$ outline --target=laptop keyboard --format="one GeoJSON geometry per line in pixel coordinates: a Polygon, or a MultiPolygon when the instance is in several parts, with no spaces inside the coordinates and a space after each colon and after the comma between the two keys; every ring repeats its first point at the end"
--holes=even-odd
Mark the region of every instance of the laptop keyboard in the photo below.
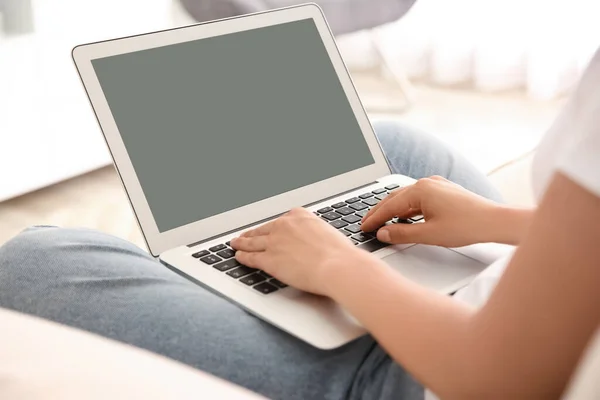
{"type": "Polygon", "coordinates": [[[235,251],[230,246],[230,242],[227,243],[214,246],[206,250],[202,250],[193,254],[192,257],[196,258],[203,263],[212,266],[212,267],[245,285],[249,286],[261,293],[269,294],[288,286],[264,272],[241,264],[235,259],[235,251]]]}
{"type": "MultiPolygon", "coordinates": [[[[377,240],[374,233],[366,233],[361,231],[360,222],[367,212],[392,191],[400,187],[397,183],[350,198],[343,202],[339,202],[326,207],[321,208],[314,213],[350,239],[354,245],[369,252],[373,252],[390,245],[377,240]]],[[[263,271],[240,264],[235,258],[235,251],[230,246],[230,242],[216,245],[206,250],[201,250],[191,255],[204,264],[209,265],[241,283],[263,294],[269,294],[288,287],[287,285],[279,281],[263,271]]],[[[395,219],[389,223],[412,223],[413,221],[395,219]]],[[[414,221],[419,220],[415,217],[414,221]]]]}

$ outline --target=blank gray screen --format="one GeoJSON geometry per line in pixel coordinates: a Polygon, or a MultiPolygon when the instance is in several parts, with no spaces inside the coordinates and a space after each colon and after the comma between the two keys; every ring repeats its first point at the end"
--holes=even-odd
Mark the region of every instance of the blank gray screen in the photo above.
{"type": "Polygon", "coordinates": [[[162,232],[373,164],[374,160],[312,18],[273,26],[93,60],[92,63],[158,228],[162,232]]]}

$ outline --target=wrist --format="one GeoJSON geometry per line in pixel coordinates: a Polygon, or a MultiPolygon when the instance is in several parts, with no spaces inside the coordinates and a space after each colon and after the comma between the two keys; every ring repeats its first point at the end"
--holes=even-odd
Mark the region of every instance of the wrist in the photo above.
{"type": "Polygon", "coordinates": [[[354,248],[334,258],[331,258],[323,268],[323,273],[321,277],[323,284],[323,290],[324,294],[339,303],[343,303],[343,297],[357,289],[366,279],[370,280],[374,278],[377,267],[382,261],[362,250],[354,248]]]}
{"type": "Polygon", "coordinates": [[[486,242],[491,242],[515,245],[519,244],[528,226],[533,214],[533,210],[524,208],[513,207],[504,205],[495,205],[489,215],[490,217],[486,223],[487,232],[489,233],[486,242]]]}

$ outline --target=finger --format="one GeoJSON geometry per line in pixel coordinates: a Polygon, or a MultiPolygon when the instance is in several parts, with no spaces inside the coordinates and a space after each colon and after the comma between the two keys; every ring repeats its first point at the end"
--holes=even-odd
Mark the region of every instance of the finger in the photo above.
{"type": "Polygon", "coordinates": [[[412,208],[405,213],[400,213],[397,215],[396,216],[401,219],[408,219],[422,214],[422,211],[419,209],[412,208]]]}
{"type": "MultiPolygon", "coordinates": [[[[418,209],[412,208],[405,213],[398,213],[398,214],[394,216],[402,220],[406,220],[413,217],[420,215],[422,215],[422,211],[418,209]]],[[[361,229],[365,232],[369,233],[373,232],[373,230],[367,223],[367,227],[371,230],[367,230],[364,226],[364,224],[361,224],[361,229]]]]}
{"type": "Polygon", "coordinates": [[[235,257],[240,263],[249,267],[253,268],[264,269],[268,262],[269,257],[267,252],[255,252],[237,251],[235,257]]]}
{"type": "Polygon", "coordinates": [[[401,188],[394,191],[389,195],[382,200],[376,205],[363,217],[362,221],[364,221],[378,209],[397,195],[403,190],[407,188],[401,188]]]}
{"type": "Polygon", "coordinates": [[[314,214],[306,209],[302,207],[295,207],[285,214],[284,216],[290,216],[294,217],[301,216],[314,216],[314,214]]]}
{"type": "Polygon", "coordinates": [[[382,200],[366,214],[363,220],[367,218],[371,213],[371,215],[377,210],[375,209],[379,208],[387,202],[388,202],[392,199],[397,195],[398,195],[400,191],[404,190],[406,188],[401,188],[394,191],[387,196],[382,200]]]}
{"type": "Polygon", "coordinates": [[[363,221],[361,226],[363,230],[367,232],[375,230],[394,217],[399,214],[405,214],[412,208],[418,208],[413,205],[414,201],[413,199],[415,191],[413,187],[409,187],[404,190],[399,192],[394,198],[378,207],[373,214],[363,221]]]}
{"type": "Polygon", "coordinates": [[[395,244],[420,243],[426,244],[432,241],[431,232],[432,232],[430,223],[421,223],[417,224],[401,224],[391,225],[380,229],[377,233],[377,239],[383,242],[395,244]]]}
{"type": "Polygon", "coordinates": [[[447,179],[439,175],[434,175],[428,178],[430,179],[443,182],[450,182],[447,179]]]}
{"type": "Polygon", "coordinates": [[[249,252],[254,252],[265,251],[267,247],[267,236],[257,236],[253,237],[241,237],[232,239],[231,244],[234,249],[249,252]]]}
{"type": "Polygon", "coordinates": [[[256,228],[245,232],[239,237],[251,237],[267,235],[271,232],[272,228],[272,225],[274,221],[267,223],[256,228]]]}

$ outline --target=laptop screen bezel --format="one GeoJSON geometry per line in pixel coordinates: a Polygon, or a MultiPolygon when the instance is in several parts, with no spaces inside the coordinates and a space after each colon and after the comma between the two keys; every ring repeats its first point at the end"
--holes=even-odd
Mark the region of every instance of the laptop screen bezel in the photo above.
{"type": "Polygon", "coordinates": [[[195,25],[78,46],[73,49],[73,59],[93,109],[149,250],[156,257],[166,250],[202,241],[281,214],[295,206],[309,204],[370,183],[390,173],[389,167],[364,109],[320,8],[313,4],[309,4],[195,25]],[[370,165],[297,189],[164,232],[159,231],[106,99],[92,65],[92,60],[127,53],[279,24],[301,20],[310,18],[314,21],[375,162],[370,165]]]}

